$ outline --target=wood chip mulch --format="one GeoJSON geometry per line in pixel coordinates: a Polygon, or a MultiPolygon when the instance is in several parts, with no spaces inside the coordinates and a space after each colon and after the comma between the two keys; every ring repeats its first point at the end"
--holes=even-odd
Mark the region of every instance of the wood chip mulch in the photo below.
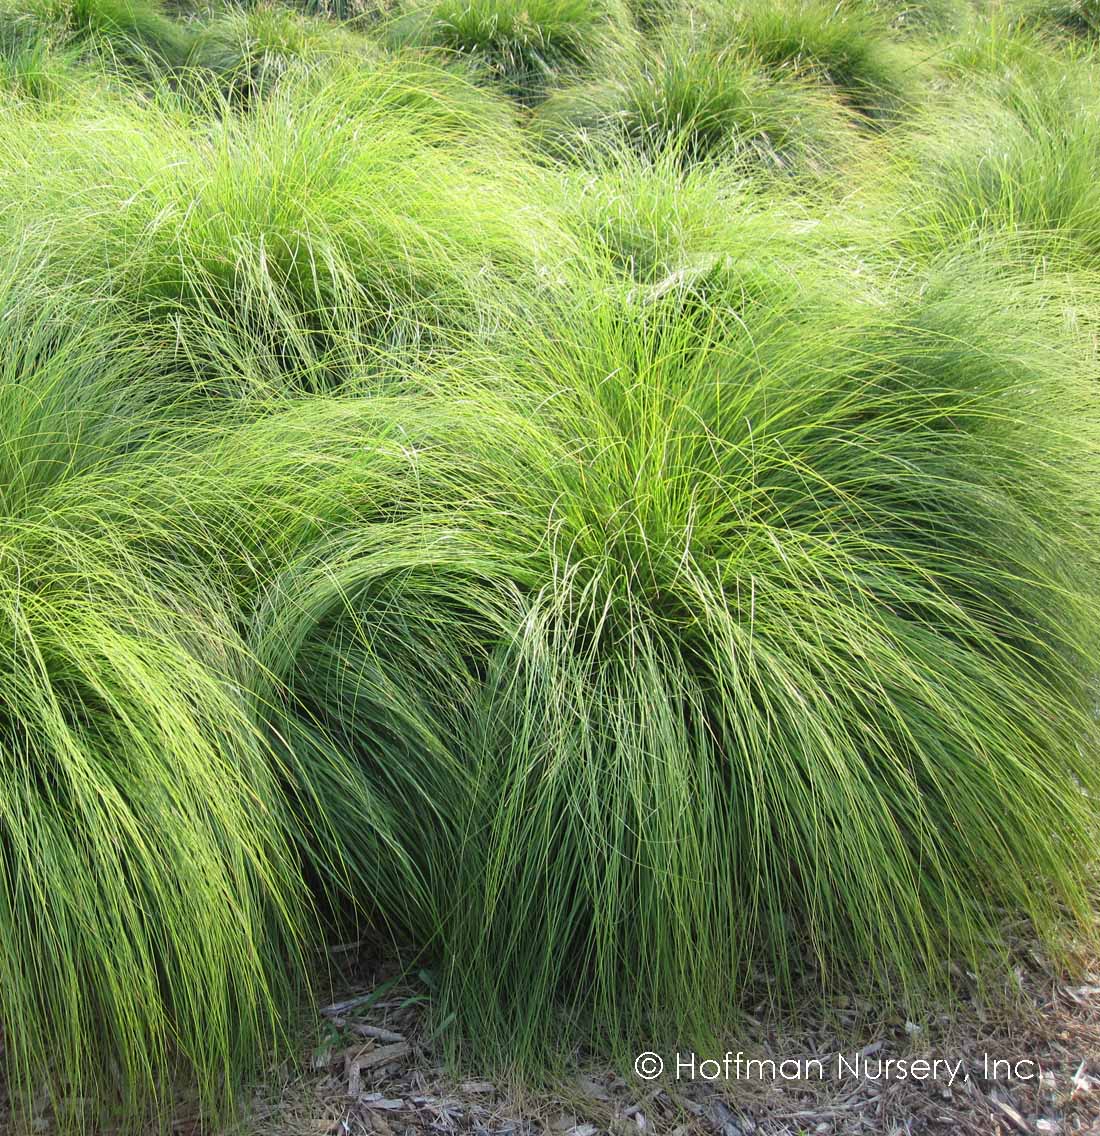
{"type": "Polygon", "coordinates": [[[916,1023],[878,1014],[873,1006],[838,999],[827,1023],[771,1021],[761,1007],[729,1048],[747,1060],[820,1060],[823,1077],[810,1065],[798,1080],[780,1076],[765,1063],[707,1080],[716,1067],[697,1063],[723,1054],[678,1054],[682,1076],[674,1076],[677,1054],[664,1054],[665,1074],[649,1081],[607,1068],[589,1067],[544,1092],[468,1073],[463,1079],[448,1074],[428,1033],[423,997],[377,978],[349,991],[320,1013],[316,1041],[301,1072],[275,1079],[258,1092],[244,1136],[546,1136],[905,1136],[927,1132],[945,1136],[1100,1135],[1100,962],[1080,962],[1069,979],[1036,951],[1025,950],[1013,974],[1012,1012],[990,1010],[967,985],[972,976],[959,975],[959,995],[947,1011],[916,1023]],[[897,1059],[944,1061],[923,1079],[901,1075],[893,1064],[885,1076],[867,1075],[897,1059]]]}

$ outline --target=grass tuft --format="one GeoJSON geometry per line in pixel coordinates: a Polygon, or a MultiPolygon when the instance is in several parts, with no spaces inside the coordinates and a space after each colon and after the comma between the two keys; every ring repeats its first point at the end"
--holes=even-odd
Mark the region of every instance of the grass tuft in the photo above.
{"type": "MultiPolygon", "coordinates": [[[[17,1115],[26,1119],[46,1101],[65,1130],[94,1130],[114,1117],[161,1123],[182,1080],[191,1085],[211,1120],[235,1111],[237,1084],[276,1043],[300,982],[300,948],[308,923],[309,902],[291,855],[285,806],[247,691],[248,661],[233,626],[232,613],[192,577],[139,555],[133,533],[146,534],[157,524],[150,516],[109,527],[95,521],[112,478],[161,446],[171,400],[154,358],[99,307],[20,283],[22,276],[5,274],[0,299],[5,335],[0,361],[0,690],[0,1016],[8,1081],[17,1115]]],[[[34,267],[7,263],[9,273],[34,267]]]]}
{"type": "Polygon", "coordinates": [[[366,38],[274,5],[258,5],[250,9],[229,9],[215,18],[198,25],[188,59],[189,67],[215,76],[229,97],[247,102],[263,98],[289,70],[301,70],[303,66],[347,59],[368,62],[380,56],[380,50],[366,38]]]}
{"type": "Polygon", "coordinates": [[[535,0],[521,3],[517,0],[437,0],[432,5],[413,7],[394,23],[392,33],[396,41],[440,48],[455,53],[486,70],[509,94],[523,102],[536,102],[552,83],[563,78],[583,76],[611,66],[636,49],[634,30],[627,9],[617,0],[535,0]]]}
{"type": "Polygon", "coordinates": [[[917,97],[922,70],[920,54],[890,35],[883,20],[871,9],[819,0],[784,0],[780,3],[749,2],[731,5],[702,3],[693,10],[692,18],[702,39],[720,49],[734,47],[751,54],[772,71],[793,71],[829,84],[860,117],[873,121],[888,121],[896,117],[917,97]]]}
{"type": "Polygon", "coordinates": [[[82,132],[68,118],[41,126],[51,145],[44,156],[17,121],[0,138],[10,160],[6,180],[13,226],[36,233],[48,245],[56,276],[77,275],[134,307],[139,317],[215,339],[218,351],[232,338],[276,375],[299,373],[342,342],[371,350],[430,342],[478,325],[489,282],[519,278],[561,255],[560,231],[528,207],[534,174],[518,163],[499,165],[496,156],[519,144],[508,103],[424,62],[397,60],[360,68],[350,64],[285,85],[252,113],[226,113],[212,127],[171,106],[95,106],[82,132]],[[488,122],[499,124],[502,137],[481,141],[488,122]]]}
{"type": "MultiPolygon", "coordinates": [[[[855,983],[903,1003],[946,981],[943,959],[964,956],[981,968],[999,959],[1002,911],[1021,909],[1049,930],[1062,909],[1084,913],[1095,820],[1091,672],[1095,656],[1091,530],[1094,507],[1077,496],[1097,455],[1068,434],[1059,405],[1088,406],[1087,381],[1013,328],[1024,311],[993,283],[946,276],[861,302],[806,281],[796,324],[783,319],[770,291],[754,302],[731,280],[709,294],[710,325],[684,321],[676,287],[624,314],[589,301],[565,329],[545,339],[501,386],[553,405],[509,434],[495,420],[479,451],[501,450],[496,478],[513,543],[521,530],[539,542],[510,553],[523,612],[492,658],[473,735],[481,805],[464,843],[444,992],[480,1053],[535,1066],[563,1020],[600,1046],[685,1037],[710,1039],[763,973],[774,998],[855,983]]],[[[495,482],[481,457],[478,497],[495,482]]]]}
{"type": "Polygon", "coordinates": [[[681,162],[722,161],[758,163],[772,172],[819,173],[841,159],[853,147],[848,124],[840,106],[811,82],[796,75],[773,76],[735,47],[717,49],[711,44],[694,42],[689,28],[673,23],[663,35],[657,49],[643,68],[629,70],[625,76],[566,89],[550,97],[539,109],[534,124],[537,137],[554,152],[568,155],[583,152],[582,140],[620,144],[654,157],[666,152],[675,153],[681,162]]]}
{"type": "Polygon", "coordinates": [[[1020,18],[1025,22],[1054,32],[1078,37],[1095,42],[1100,35],[1100,5],[1094,0],[1056,0],[1052,3],[1036,3],[1031,0],[1017,6],[1020,18]]]}
{"type": "Polygon", "coordinates": [[[1095,262],[1100,236],[1100,198],[1093,173],[1100,150],[1100,122],[1090,93],[1088,74],[1064,65],[1058,79],[1038,84],[1030,80],[1003,78],[978,84],[974,94],[935,116],[925,115],[914,123],[912,142],[901,155],[911,183],[922,187],[907,211],[918,244],[940,247],[973,237],[986,244],[1000,245],[1011,259],[1022,257],[1031,264],[1047,261],[1063,268],[1087,268],[1095,262]]]}

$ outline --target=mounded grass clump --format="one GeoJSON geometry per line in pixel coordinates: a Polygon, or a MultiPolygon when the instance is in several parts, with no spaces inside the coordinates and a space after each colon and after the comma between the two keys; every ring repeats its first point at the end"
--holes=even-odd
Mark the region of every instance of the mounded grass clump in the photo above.
{"type": "Polygon", "coordinates": [[[12,203],[12,225],[48,245],[55,275],[80,277],[110,290],[146,320],[178,322],[196,352],[234,340],[263,363],[270,376],[299,371],[339,344],[417,346],[477,326],[488,286],[527,277],[563,254],[564,237],[529,204],[537,187],[537,175],[515,156],[518,140],[507,103],[436,67],[398,60],[360,69],[348,66],[286,84],[251,114],[226,113],[213,126],[171,106],[95,106],[82,129],[70,119],[43,122],[38,141],[14,118],[0,140],[9,162],[4,191],[12,203]]]}
{"type": "MultiPolygon", "coordinates": [[[[371,23],[383,16],[392,5],[386,0],[290,0],[289,7],[310,16],[321,16],[341,22],[353,22],[360,26],[371,23]]],[[[267,0],[245,0],[245,5],[263,3],[267,0]]]]}
{"type": "Polygon", "coordinates": [[[792,183],[746,178],[740,168],[721,164],[697,164],[685,169],[674,151],[655,158],[619,152],[601,165],[564,170],[563,192],[571,203],[584,248],[615,279],[654,304],[672,293],[679,298],[679,318],[708,328],[715,304],[726,310],[736,297],[739,307],[761,299],[784,311],[804,292],[803,267],[808,233],[818,238],[823,266],[838,255],[849,265],[847,245],[860,244],[856,257],[871,245],[855,225],[826,222],[809,211],[806,197],[792,183]]]}
{"type": "Polygon", "coordinates": [[[30,99],[40,102],[53,102],[72,92],[78,80],[73,59],[64,50],[60,50],[43,34],[7,24],[0,24],[0,90],[17,98],[30,99]]]}
{"type": "Polygon", "coordinates": [[[1082,38],[1087,41],[1096,41],[1100,36],[1100,5],[1094,0],[1057,0],[1053,2],[1037,3],[1032,0],[1017,5],[1017,11],[1022,21],[1046,30],[1082,38]]]}
{"type": "Polygon", "coordinates": [[[158,77],[171,70],[185,65],[191,49],[191,33],[186,25],[168,14],[157,0],[30,0],[27,4],[6,0],[0,8],[0,22],[7,22],[15,18],[34,22],[51,35],[63,35],[70,44],[83,52],[99,55],[133,73],[146,77],[158,77]]]}
{"type": "Polygon", "coordinates": [[[988,959],[1004,910],[1022,910],[1049,929],[1063,904],[1083,914],[1095,822],[1091,677],[1095,657],[1091,479],[1096,454],[1066,433],[1064,411],[1086,412],[1091,396],[1071,361],[1012,330],[1027,305],[982,282],[944,280],[870,304],[810,287],[791,323],[765,299],[710,295],[710,328],[681,319],[675,290],[629,315],[590,303],[495,382],[548,409],[507,432],[492,420],[477,469],[479,494],[500,483],[524,616],[496,650],[475,722],[482,810],[465,843],[445,994],[481,1053],[492,1038],[502,1061],[534,1062],[564,1015],[601,1041],[711,1036],[762,972],[778,997],[795,985],[867,984],[900,999],[945,980],[944,958],[988,959]],[[521,529],[540,539],[529,551],[515,543],[521,529]]]}
{"type": "Polygon", "coordinates": [[[900,35],[940,40],[959,33],[969,24],[974,15],[974,6],[966,0],[861,0],[853,6],[864,8],[887,21],[891,30],[900,35]]]}
{"type": "Polygon", "coordinates": [[[693,39],[692,29],[673,23],[642,68],[628,70],[621,76],[566,89],[550,98],[539,110],[534,127],[543,144],[562,154],[577,153],[583,140],[625,145],[651,157],[671,151],[685,164],[714,160],[749,161],[776,172],[819,173],[852,149],[851,133],[842,109],[813,83],[794,75],[772,76],[736,45],[723,48],[693,39]]]}
{"type": "Polygon", "coordinates": [[[73,96],[81,78],[76,65],[76,51],[64,44],[63,38],[50,33],[35,20],[21,13],[0,9],[0,89],[7,95],[43,103],[51,103],[73,96]]]}
{"type": "Polygon", "coordinates": [[[127,559],[114,534],[96,540],[79,531],[44,532],[42,518],[3,522],[5,574],[2,603],[9,629],[2,651],[6,705],[3,715],[5,849],[0,924],[3,989],[0,999],[7,1067],[21,1110],[32,1092],[51,1085],[50,1104],[66,1124],[96,1124],[104,1107],[135,1118],[166,1107],[181,1079],[195,1086],[204,1109],[214,1117],[232,1112],[237,1083],[279,1039],[300,973],[294,958],[304,898],[282,821],[283,801],[236,682],[230,622],[127,559]]]}
{"type": "Polygon", "coordinates": [[[735,47],[750,54],[772,71],[791,71],[817,79],[833,87],[857,114],[869,120],[888,120],[896,117],[917,97],[921,72],[920,56],[890,34],[879,14],[865,7],[822,0],[783,0],[779,4],[749,0],[733,4],[703,3],[689,9],[699,37],[719,49],[735,47]]]}
{"type": "Polygon", "coordinates": [[[409,370],[400,395],[299,400],[156,472],[147,469],[122,508],[161,517],[192,563],[213,565],[264,683],[257,701],[305,828],[300,840],[326,893],[349,898],[405,946],[426,949],[441,972],[440,1008],[482,1060],[537,1070],[564,1038],[625,1048],[654,1037],[713,1038],[765,974],[775,999],[857,986],[909,1005],[947,979],[944,959],[962,959],[983,972],[1001,957],[1005,913],[1023,913],[1051,937],[1065,918],[1086,920],[1096,789],[1092,676],[1096,655],[1094,443],[1066,423],[1092,420],[1087,372],[1026,287],[955,271],[855,289],[800,238],[769,240],[770,219],[747,216],[703,307],[691,287],[575,282],[574,304],[526,307],[490,343],[432,371],[409,370]]]}
{"type": "Polygon", "coordinates": [[[197,24],[188,60],[190,67],[214,74],[231,96],[248,100],[262,97],[289,69],[306,64],[322,64],[326,61],[358,57],[367,62],[379,58],[380,50],[366,38],[276,5],[264,4],[249,8],[230,8],[215,18],[197,24]]]}
{"type": "Polygon", "coordinates": [[[121,469],[109,479],[95,522],[109,529],[129,515],[155,515],[162,522],[135,537],[135,549],[147,563],[170,562],[198,578],[232,610],[242,663],[241,691],[287,804],[287,830],[298,852],[289,862],[314,887],[330,918],[369,916],[373,929],[417,950],[435,938],[445,893],[435,881],[452,867],[456,834],[468,818],[469,773],[457,765],[451,745],[476,680],[476,654],[485,638],[477,591],[455,601],[447,564],[477,554],[456,538],[462,526],[428,510],[416,446],[427,437],[424,421],[445,433],[452,423],[446,413],[430,418],[417,400],[377,396],[370,398],[311,397],[282,400],[235,414],[223,404],[224,423],[196,431],[194,444],[121,469]]]}
{"type": "Polygon", "coordinates": [[[967,85],[973,83],[984,85],[1010,98],[1016,90],[1060,84],[1067,72],[1079,70],[1080,50],[1069,44],[1054,40],[1040,29],[998,10],[988,18],[974,18],[967,23],[959,36],[943,44],[935,59],[936,66],[949,83],[967,85]]]}
{"type": "Polygon", "coordinates": [[[238,1081],[276,1041],[300,983],[298,953],[309,904],[290,850],[285,804],[244,684],[251,664],[240,647],[230,611],[168,558],[152,563],[134,552],[137,540],[158,526],[154,516],[118,516],[118,499],[105,488],[131,460],[160,446],[172,395],[154,356],[98,306],[22,284],[34,266],[7,258],[0,296],[5,337],[0,357],[0,775],[0,1027],[13,1108],[22,1117],[45,1102],[66,1129],[92,1131],[110,1115],[159,1123],[181,1080],[192,1087],[211,1119],[233,1112],[238,1081]],[[109,501],[119,523],[98,525],[95,515],[109,501]]]}
{"type": "Polygon", "coordinates": [[[906,183],[920,187],[903,208],[919,245],[938,247],[975,237],[1014,258],[1021,257],[1033,264],[1043,261],[1062,268],[1090,268],[1100,247],[1100,196],[1094,174],[1100,155],[1100,119],[1089,90],[1092,74],[1064,67],[1057,83],[997,80],[936,114],[926,114],[914,122],[913,136],[901,155],[906,183]]]}
{"type": "Polygon", "coordinates": [[[436,0],[431,4],[414,6],[394,22],[391,35],[398,42],[440,48],[463,57],[482,68],[511,95],[525,102],[537,101],[552,82],[599,72],[616,65],[636,50],[635,33],[628,11],[619,0],[436,0]]]}

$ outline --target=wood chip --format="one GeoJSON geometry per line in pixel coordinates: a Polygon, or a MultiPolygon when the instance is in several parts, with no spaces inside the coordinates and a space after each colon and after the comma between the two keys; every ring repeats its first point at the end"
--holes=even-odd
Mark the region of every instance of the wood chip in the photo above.
{"type": "Polygon", "coordinates": [[[361,1068],[375,1068],[387,1064],[405,1057],[410,1053],[410,1047],[405,1041],[383,1046],[367,1052],[357,1059],[361,1068]]]}
{"type": "Polygon", "coordinates": [[[368,993],[331,1004],[320,1011],[323,1015],[330,1017],[339,1016],[348,1010],[371,1002],[375,997],[375,993],[368,993]]]}
{"type": "Polygon", "coordinates": [[[1077,1097],[1089,1093],[1092,1088],[1092,1083],[1091,1079],[1085,1072],[1087,1060],[1082,1060],[1072,1078],[1073,1087],[1071,1097],[1077,1097]]]}
{"type": "Polygon", "coordinates": [[[381,1027],[365,1023],[356,1023],[350,1027],[351,1031],[357,1035],[378,1040],[387,1043],[397,1043],[405,1041],[404,1035],[381,1027]]]}
{"type": "Polygon", "coordinates": [[[1087,985],[1074,988],[1066,986],[1065,991],[1076,1003],[1083,1005],[1087,1005],[1092,998],[1100,994],[1100,986],[1092,985],[1087,985]]]}
{"type": "Polygon", "coordinates": [[[1025,1134],[1030,1132],[1030,1129],[1022,1115],[1014,1108],[998,1098],[991,1098],[993,1103],[1001,1110],[1012,1125],[1018,1131],[1025,1134]]]}
{"type": "Polygon", "coordinates": [[[370,1108],[393,1111],[407,1107],[407,1102],[402,1098],[386,1098],[379,1090],[360,1094],[359,1101],[370,1108]]]}
{"type": "Polygon", "coordinates": [[[610,1095],[606,1088],[591,1078],[582,1076],[576,1078],[575,1083],[578,1089],[586,1096],[595,1100],[606,1101],[610,1099],[610,1095]]]}

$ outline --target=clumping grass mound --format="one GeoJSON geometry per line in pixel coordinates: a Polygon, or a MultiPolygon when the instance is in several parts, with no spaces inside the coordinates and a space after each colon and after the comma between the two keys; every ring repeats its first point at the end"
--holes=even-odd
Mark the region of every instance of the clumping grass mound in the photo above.
{"type": "Polygon", "coordinates": [[[1047,261],[1065,268],[1088,268],[1100,249],[1100,191],[1094,174],[1100,155],[1100,118],[1085,79],[1074,70],[1063,70],[1058,80],[1039,85],[1029,82],[995,82],[937,115],[926,115],[914,122],[912,140],[901,156],[911,183],[922,187],[905,208],[918,245],[940,247],[971,238],[999,244],[1031,262],[1047,261]]]}
{"type": "Polygon", "coordinates": [[[157,0],[29,0],[25,3],[6,0],[0,7],[0,24],[14,19],[32,22],[51,34],[60,34],[81,51],[99,54],[136,74],[155,77],[186,63],[191,47],[191,35],[188,27],[168,14],[157,0]]]}
{"type": "Polygon", "coordinates": [[[866,0],[860,5],[888,21],[890,28],[901,35],[928,38],[941,39],[958,33],[966,27],[973,13],[973,6],[966,0],[866,0]]]}
{"type": "Polygon", "coordinates": [[[1020,17],[1025,22],[1059,33],[1075,36],[1094,41],[1100,36],[1100,5],[1094,0],[1054,0],[1054,2],[1036,3],[1032,0],[1026,0],[1016,7],[1020,17]]]}
{"type": "Polygon", "coordinates": [[[719,160],[749,160],[777,172],[815,172],[839,160],[851,149],[850,129],[842,108],[817,86],[796,75],[770,76],[754,59],[733,46],[721,47],[693,41],[691,28],[672,23],[643,69],[631,69],[618,79],[606,79],[566,89],[550,97],[537,114],[534,126],[541,141],[559,153],[576,153],[583,139],[621,143],[650,156],[671,150],[685,163],[719,160]]]}
{"type": "Polygon", "coordinates": [[[16,1123],[74,1133],[167,1130],[183,1096],[212,1130],[235,1118],[250,1075],[287,1049],[293,1016],[323,979],[324,944],[364,938],[431,976],[433,1029],[456,1065],[537,1078],[574,1060],[718,1045],[746,1007],[772,1002],[815,1013],[843,992],[919,1019],[959,963],[998,990],[1022,924],[1057,958],[1067,931],[1095,938],[1094,864],[1100,826],[1096,682],[1100,664],[1100,461],[1095,364],[1100,323],[1097,66],[1087,39],[985,2],[657,0],[434,0],[407,4],[196,0],[0,0],[0,1057],[16,1123]]]}
{"type": "MultiPolygon", "coordinates": [[[[453,896],[446,886],[471,806],[471,771],[460,763],[456,739],[465,732],[484,654],[502,624],[493,607],[503,602],[468,569],[487,556],[481,530],[446,512],[445,475],[423,451],[454,433],[463,419],[423,398],[374,392],[371,397],[315,396],[278,400],[232,427],[208,430],[201,449],[148,469],[143,482],[117,484],[128,509],[154,512],[189,531],[174,553],[195,568],[206,565],[222,594],[232,595],[243,644],[255,670],[250,682],[258,725],[269,744],[293,809],[293,831],[307,874],[332,918],[356,913],[405,946],[421,949],[434,939],[453,896]]],[[[162,554],[156,532],[147,555],[162,554]]]]}
{"type": "Polygon", "coordinates": [[[1056,41],[1033,25],[1015,18],[1011,14],[998,11],[992,18],[970,21],[959,36],[944,43],[934,58],[937,69],[951,85],[951,89],[967,89],[973,84],[1011,99],[1015,92],[1060,84],[1068,71],[1078,71],[1081,52],[1076,46],[1056,41]]]}
{"type": "Polygon", "coordinates": [[[72,94],[79,80],[72,52],[57,44],[45,31],[29,20],[7,17],[0,11],[0,88],[6,95],[43,103],[52,103],[72,94]]]}
{"type": "Polygon", "coordinates": [[[499,82],[505,91],[522,101],[536,101],[555,80],[593,73],[611,66],[636,49],[635,34],[628,10],[617,0],[437,0],[433,4],[414,6],[394,22],[391,35],[398,42],[441,48],[470,60],[499,82]]]}
{"type": "Polygon", "coordinates": [[[734,46],[754,56],[768,68],[808,75],[833,87],[857,114],[872,121],[895,118],[916,96],[920,74],[920,55],[889,35],[879,14],[865,7],[822,0],[783,0],[779,4],[746,0],[742,3],[726,4],[704,2],[691,10],[701,38],[720,48],[734,46]]]}
{"type": "Polygon", "coordinates": [[[309,901],[291,856],[285,805],[242,683],[250,665],[218,596],[177,572],[170,559],[152,563],[135,552],[136,537],[157,527],[153,516],[122,516],[107,486],[130,461],[160,445],[171,397],[155,358],[101,310],[19,283],[32,266],[7,259],[0,295],[5,338],[0,358],[0,750],[0,1022],[13,1102],[22,1113],[42,1091],[62,1125],[95,1131],[104,1112],[154,1121],[182,1078],[192,1085],[211,1118],[230,1114],[240,1076],[277,1041],[300,982],[296,962],[309,901]],[[106,500],[116,511],[116,524],[97,525],[94,514],[106,500]]]}
{"type": "Polygon", "coordinates": [[[836,293],[792,297],[798,321],[727,282],[709,292],[710,324],[683,320],[677,290],[630,313],[589,304],[524,358],[510,354],[495,384],[532,404],[554,400],[535,426],[525,414],[510,433],[492,420],[478,468],[478,494],[499,483],[523,617],[495,652],[474,724],[482,807],[464,845],[446,993],[479,1052],[495,1041],[500,1060],[535,1062],[560,1022],[554,1007],[604,1045],[657,1037],[708,1037],[762,972],[776,997],[798,984],[832,989],[839,980],[889,991],[900,1001],[946,979],[944,957],[988,962],[1006,906],[1050,927],[1062,908],[1083,913],[1095,830],[1091,659],[1095,659],[1091,476],[1096,455],[1067,434],[1062,411],[1089,406],[1087,384],[1012,327],[1026,308],[983,282],[946,278],[867,303],[836,293]],[[540,541],[528,551],[514,544],[521,529],[540,541]]]}
{"type": "Polygon", "coordinates": [[[363,37],[278,6],[262,5],[250,9],[232,8],[197,26],[188,58],[189,67],[214,74],[229,95],[248,100],[258,99],[289,70],[300,64],[361,56],[368,62],[379,53],[372,43],[363,37]]]}
{"type": "Polygon", "coordinates": [[[855,289],[800,238],[746,213],[723,272],[642,291],[624,277],[555,310],[526,308],[503,326],[494,350],[470,348],[436,371],[408,371],[401,394],[294,400],[143,481],[124,506],[187,525],[188,558],[215,565],[263,677],[257,701],[304,828],[298,837],[325,894],[351,899],[400,942],[427,947],[441,969],[441,1006],[480,1058],[537,1069],[560,1031],[622,1049],[650,1037],[713,1037],[765,972],[774,998],[857,985],[907,1004],[946,980],[945,957],[985,971],[1000,958],[1004,911],[1023,912],[1048,934],[1066,917],[1084,918],[1096,819],[1091,666],[1095,656],[1094,446],[1066,425],[1090,406],[1087,373],[1024,289],[956,270],[855,289]],[[517,334],[534,310],[542,333],[517,334]]]}
{"type": "Polygon", "coordinates": [[[535,180],[520,164],[497,163],[516,135],[507,103],[453,75],[414,61],[381,62],[375,66],[338,68],[282,87],[252,113],[227,113],[212,127],[171,106],[96,106],[83,129],[69,118],[44,121],[36,138],[17,118],[0,136],[12,228],[41,238],[56,276],[78,275],[112,292],[158,326],[181,322],[195,351],[213,334],[220,351],[227,335],[258,358],[269,375],[295,373],[340,343],[413,344],[477,326],[487,283],[525,277],[562,254],[561,234],[527,205],[535,180]],[[479,139],[489,124],[500,125],[491,147],[479,139]]]}
{"type": "Polygon", "coordinates": [[[293,0],[292,7],[309,15],[317,15],[340,21],[371,21],[382,15],[388,6],[385,0],[293,0]]]}
{"type": "Polygon", "coordinates": [[[820,236],[823,264],[839,253],[837,248],[858,238],[853,225],[826,223],[809,211],[808,198],[797,184],[745,177],[742,166],[702,163],[684,167],[674,150],[654,159],[626,151],[599,165],[563,169],[563,192],[572,203],[583,246],[618,282],[644,290],[641,294],[650,304],[673,292],[680,299],[680,318],[707,327],[713,304],[728,305],[731,296],[739,296],[744,304],[761,298],[781,310],[802,292],[807,232],[820,236]]]}

